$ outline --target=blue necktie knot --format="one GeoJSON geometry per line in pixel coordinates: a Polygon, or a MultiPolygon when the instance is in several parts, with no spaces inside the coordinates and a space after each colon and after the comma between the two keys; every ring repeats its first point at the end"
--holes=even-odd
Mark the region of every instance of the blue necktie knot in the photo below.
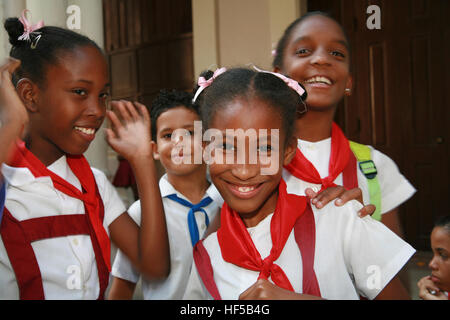
{"type": "Polygon", "coordinates": [[[207,214],[203,207],[207,206],[213,201],[210,197],[206,197],[196,204],[192,204],[192,203],[186,200],[179,197],[175,194],[171,194],[166,197],[170,199],[179,203],[184,206],[190,208],[187,216],[187,220],[190,233],[191,241],[193,247],[199,240],[199,233],[198,228],[195,217],[195,212],[200,211],[204,213],[205,219],[205,224],[207,228],[209,225],[209,219],[207,214]]]}

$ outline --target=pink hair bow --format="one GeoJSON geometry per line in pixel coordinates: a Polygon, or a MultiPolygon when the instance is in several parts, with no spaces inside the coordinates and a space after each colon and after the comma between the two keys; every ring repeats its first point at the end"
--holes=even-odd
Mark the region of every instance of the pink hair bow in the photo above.
{"type": "Polygon", "coordinates": [[[44,22],[42,20],[37,23],[38,24],[33,25],[29,22],[25,16],[26,12],[29,12],[29,10],[23,10],[21,18],[19,18],[19,21],[23,24],[24,28],[24,33],[17,39],[20,40],[26,40],[31,41],[30,36],[30,34],[44,26],[44,22]]]}
{"type": "Polygon", "coordinates": [[[291,88],[297,92],[302,99],[305,99],[306,92],[304,88],[296,81],[283,75],[279,73],[271,72],[263,70],[260,69],[255,66],[253,66],[255,70],[259,71],[257,72],[269,73],[274,75],[281,79],[291,88]]]}
{"type": "Polygon", "coordinates": [[[225,67],[221,67],[223,68],[218,69],[214,72],[213,76],[207,80],[203,77],[199,77],[198,81],[197,83],[199,87],[193,99],[193,102],[195,102],[198,97],[203,90],[211,85],[215,79],[216,78],[227,70],[225,67]]]}

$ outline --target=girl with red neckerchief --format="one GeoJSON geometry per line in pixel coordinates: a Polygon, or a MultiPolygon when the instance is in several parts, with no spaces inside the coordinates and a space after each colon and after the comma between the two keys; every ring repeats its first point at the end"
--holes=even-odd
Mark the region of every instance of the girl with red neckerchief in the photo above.
{"type": "Polygon", "coordinates": [[[402,238],[402,232],[398,215],[398,207],[415,193],[415,189],[401,174],[396,165],[390,158],[371,147],[367,150],[371,155],[371,159],[377,172],[377,176],[368,178],[359,169],[348,141],[340,128],[333,121],[338,103],[347,95],[351,96],[353,81],[350,71],[350,51],[348,39],[342,27],[332,18],[321,12],[311,12],[291,23],[278,43],[273,62],[273,69],[301,83],[305,88],[308,94],[306,101],[307,112],[296,120],[296,132],[299,150],[290,167],[297,168],[296,175],[315,186],[321,188],[336,184],[351,188],[357,187],[362,188],[364,203],[371,203],[376,197],[378,205],[374,216],[402,238]],[[369,179],[378,179],[378,189],[370,190],[369,179]]]}
{"type": "Polygon", "coordinates": [[[29,22],[24,11],[21,18],[10,18],[4,23],[12,46],[10,55],[22,62],[11,78],[15,86],[1,92],[2,97],[17,95],[20,99],[9,99],[9,103],[24,105],[28,113],[29,123],[24,140],[18,141],[7,164],[1,169],[8,186],[5,207],[0,228],[0,299],[103,299],[108,284],[111,267],[111,240],[115,243],[144,274],[151,278],[165,278],[169,270],[169,255],[166,225],[157,180],[157,173],[152,156],[149,115],[144,106],[123,101],[111,102],[115,112],[106,110],[109,84],[107,63],[101,50],[92,40],[75,32],[57,27],[44,26],[42,22],[34,25],[29,22]],[[126,158],[133,168],[142,200],[142,221],[140,229],[130,217],[116,191],[101,171],[91,167],[83,155],[98,132],[106,115],[111,119],[112,129],[107,129],[107,139],[113,149],[126,158]]]}
{"type": "Polygon", "coordinates": [[[198,242],[194,249],[194,263],[184,299],[359,299],[359,294],[371,299],[408,299],[408,294],[396,275],[414,253],[414,249],[379,222],[369,217],[360,218],[357,214],[362,205],[353,200],[342,206],[338,207],[331,203],[319,209],[309,203],[305,195],[308,184],[295,176],[288,166],[297,150],[293,121],[304,91],[296,82],[281,75],[238,68],[229,70],[217,76],[204,89],[205,93],[200,104],[204,129],[210,134],[211,140],[206,141],[204,158],[208,162],[212,181],[225,201],[221,211],[221,221],[219,230],[198,242]],[[239,136],[239,132],[245,132],[244,140],[239,136]],[[256,161],[249,160],[257,154],[256,161]],[[244,149],[238,141],[244,141],[244,149]]]}

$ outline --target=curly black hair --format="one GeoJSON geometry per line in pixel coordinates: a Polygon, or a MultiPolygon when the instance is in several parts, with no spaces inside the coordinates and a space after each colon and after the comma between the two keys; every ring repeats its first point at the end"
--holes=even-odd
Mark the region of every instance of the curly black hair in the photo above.
{"type": "Polygon", "coordinates": [[[18,18],[7,18],[4,25],[9,37],[9,41],[12,46],[10,52],[10,56],[21,61],[21,65],[14,73],[12,79],[15,86],[21,78],[27,77],[41,87],[45,87],[46,68],[50,65],[57,63],[59,58],[66,52],[78,47],[91,46],[102,52],[99,46],[92,40],[85,36],[68,29],[52,26],[46,26],[37,30],[30,35],[30,40],[19,40],[19,38],[24,32],[24,27],[18,18]]]}
{"type": "Polygon", "coordinates": [[[447,216],[442,216],[438,218],[435,222],[434,226],[437,227],[441,227],[445,229],[449,234],[450,232],[450,215],[445,215],[447,216]]]}
{"type": "Polygon", "coordinates": [[[232,68],[217,77],[211,85],[202,92],[202,98],[200,102],[200,110],[204,129],[208,129],[218,110],[227,107],[229,103],[235,99],[240,98],[248,99],[257,98],[261,99],[266,102],[279,114],[282,121],[282,126],[286,133],[286,141],[292,137],[297,116],[297,110],[303,103],[301,97],[282,80],[278,77],[272,74],[264,72],[260,72],[245,68],[232,68]]]}
{"type": "Polygon", "coordinates": [[[286,28],[282,36],[278,42],[277,45],[272,65],[275,68],[283,69],[284,57],[284,53],[289,42],[293,31],[298,25],[310,17],[319,16],[328,18],[332,20],[338,24],[341,29],[343,33],[348,47],[349,53],[351,52],[351,48],[348,35],[340,23],[329,14],[329,13],[321,11],[313,11],[307,13],[294,21],[286,28]]]}
{"type": "Polygon", "coordinates": [[[171,109],[181,106],[193,111],[200,116],[200,113],[197,105],[193,105],[192,101],[193,97],[192,93],[187,92],[173,89],[174,90],[161,89],[159,94],[152,102],[150,113],[151,121],[151,126],[152,140],[156,141],[157,124],[157,120],[161,114],[171,109]]]}

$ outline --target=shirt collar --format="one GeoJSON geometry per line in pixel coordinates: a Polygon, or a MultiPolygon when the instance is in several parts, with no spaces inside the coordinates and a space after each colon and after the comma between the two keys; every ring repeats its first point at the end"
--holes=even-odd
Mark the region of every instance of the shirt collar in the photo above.
{"type": "MultiPolygon", "coordinates": [[[[3,176],[5,180],[9,185],[17,187],[26,185],[36,181],[53,184],[50,177],[35,177],[28,168],[24,167],[14,167],[4,164],[3,164],[1,169],[3,176]]],[[[64,155],[49,166],[47,168],[53,172],[64,178],[67,167],[66,157],[64,155]]]]}
{"type": "MultiPolygon", "coordinates": [[[[161,177],[161,178],[159,182],[160,191],[162,198],[166,197],[171,194],[175,194],[180,197],[184,199],[189,200],[173,187],[170,183],[167,178],[167,173],[161,177]]],[[[207,190],[205,195],[209,196],[210,198],[220,206],[222,205],[224,200],[222,198],[216,187],[211,183],[208,189],[207,190]]]]}

